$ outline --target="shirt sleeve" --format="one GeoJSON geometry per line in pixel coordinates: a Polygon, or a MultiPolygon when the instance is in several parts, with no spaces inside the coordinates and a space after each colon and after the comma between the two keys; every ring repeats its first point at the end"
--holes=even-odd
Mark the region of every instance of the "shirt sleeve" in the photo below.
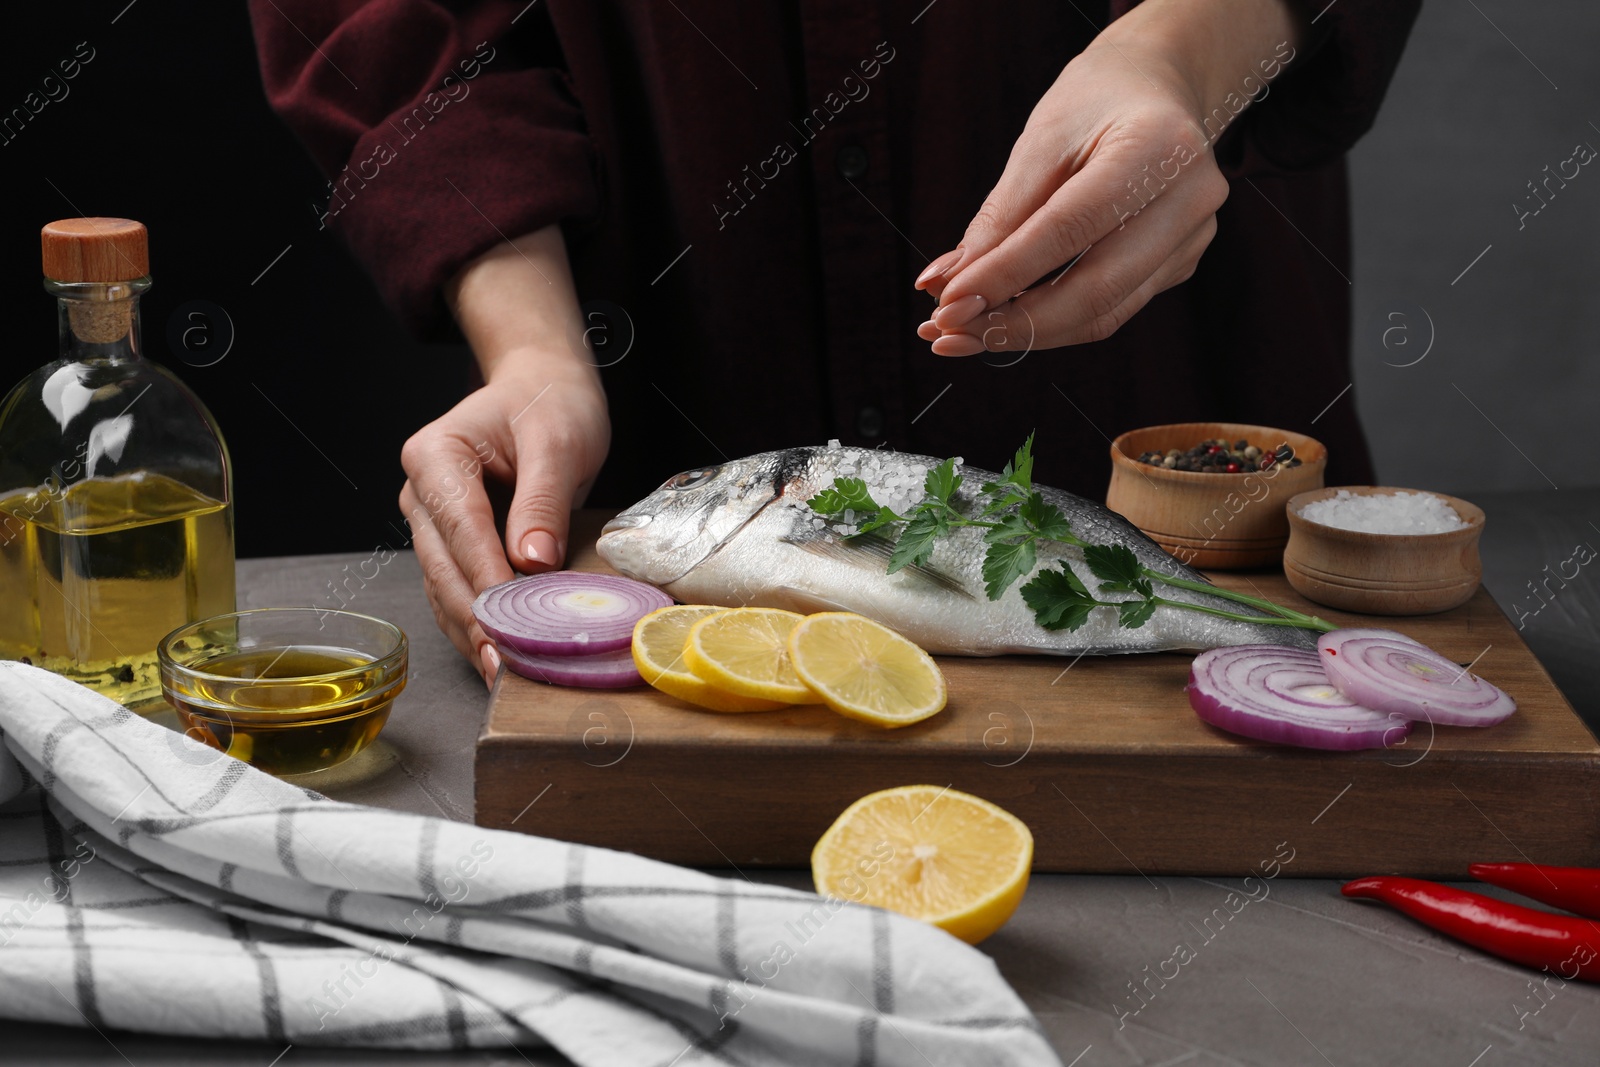
{"type": "MultiPolygon", "coordinates": [[[[1226,173],[1235,174],[1261,168],[1299,171],[1322,167],[1345,155],[1372,126],[1398,64],[1422,0],[1286,0],[1307,31],[1297,48],[1284,43],[1238,74],[1237,96],[1213,103],[1217,108],[1206,128],[1217,136],[1217,159],[1226,173]],[[1235,123],[1230,106],[1242,110],[1235,123]]],[[[1139,0],[1113,0],[1112,13],[1117,17],[1134,7],[1139,0]]]]}
{"type": "Polygon", "coordinates": [[[521,0],[449,3],[444,0],[250,0],[250,12],[267,98],[331,178],[319,222],[339,233],[373,277],[384,297],[411,329],[424,336],[442,333],[450,322],[441,295],[443,284],[465,264],[497,243],[570,219],[586,219],[598,213],[597,160],[544,7],[521,0]]]}

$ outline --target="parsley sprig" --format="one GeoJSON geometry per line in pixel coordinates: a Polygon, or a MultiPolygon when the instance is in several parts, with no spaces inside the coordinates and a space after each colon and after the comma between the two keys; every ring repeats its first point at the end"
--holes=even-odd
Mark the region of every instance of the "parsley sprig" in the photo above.
{"type": "Polygon", "coordinates": [[[1040,540],[1078,547],[1099,587],[1092,593],[1065,562],[1058,568],[1044,567],[1019,592],[1043,628],[1076,630],[1087,622],[1096,607],[1116,610],[1120,626],[1132,629],[1142,627],[1162,605],[1240,621],[1329,631],[1335,627],[1321,619],[1284,608],[1266,600],[1145,567],[1127,545],[1095,545],[1077,537],[1060,509],[1046,501],[1032,483],[1032,433],[996,480],[983,483],[964,511],[957,499],[965,477],[955,472],[955,459],[948,459],[926,472],[923,497],[904,515],[874,501],[863,479],[842,476],[807,502],[818,515],[846,523],[852,537],[872,533],[894,538],[888,573],[928,563],[938,539],[961,527],[981,527],[986,548],[982,569],[988,599],[997,601],[1015,581],[1035,571],[1040,540]],[[1197,591],[1253,607],[1265,615],[1243,613],[1162,597],[1158,585],[1197,591]],[[1101,600],[1095,594],[1125,594],[1123,599],[1101,600]]]}

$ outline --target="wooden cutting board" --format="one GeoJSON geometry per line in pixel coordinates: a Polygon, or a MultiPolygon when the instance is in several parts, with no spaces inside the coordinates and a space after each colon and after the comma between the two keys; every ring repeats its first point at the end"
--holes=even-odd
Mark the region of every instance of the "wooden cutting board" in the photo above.
{"type": "MultiPolygon", "coordinates": [[[[1190,656],[940,658],[951,690],[947,710],[924,723],[891,732],[845,719],[817,706],[741,716],[700,711],[646,687],[607,691],[552,687],[502,671],[476,751],[476,814],[480,824],[635,852],[673,862],[705,866],[807,866],[813,843],[847,805],[866,793],[900,784],[931,783],[985,796],[1026,821],[1036,838],[1035,869],[1058,872],[1242,875],[1292,851],[1284,875],[1341,877],[1377,873],[1464,878],[1468,862],[1529,860],[1558,865],[1600,866],[1600,747],[1485,590],[1448,614],[1402,619],[1362,617],[1309,606],[1278,573],[1214,574],[1223,587],[1247,590],[1343,624],[1397,627],[1508,690],[1520,707],[1510,721],[1489,729],[1417,726],[1408,740],[1389,750],[1329,754],[1241,740],[1201,723],[1184,698],[1190,656]]],[[[575,569],[605,570],[592,547],[604,514],[585,512],[574,523],[575,569]]]]}

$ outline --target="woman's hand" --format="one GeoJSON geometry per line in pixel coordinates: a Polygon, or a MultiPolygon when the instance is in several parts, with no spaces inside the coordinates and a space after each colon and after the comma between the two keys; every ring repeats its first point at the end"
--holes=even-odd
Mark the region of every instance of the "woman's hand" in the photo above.
{"type": "Polygon", "coordinates": [[[1210,148],[1219,135],[1292,57],[1298,30],[1283,0],[1147,0],[1105,30],[1067,67],[1034,109],[998,183],[954,250],[932,261],[915,284],[936,296],[941,305],[917,332],[939,355],[957,356],[1055,347],[1105,339],[1161,291],[1188,279],[1216,231],[1216,212],[1229,193],[1210,148]]]}
{"type": "Polygon", "coordinates": [[[607,453],[610,421],[599,376],[570,326],[580,317],[559,229],[550,228],[493,250],[463,270],[447,294],[482,369],[487,383],[406,441],[401,458],[408,479],[400,495],[431,606],[442,631],[491,685],[500,665],[493,643],[474,620],[470,604],[483,589],[514,577],[513,568],[524,573],[560,567],[565,557],[570,510],[582,502],[607,453]],[[485,485],[485,477],[514,486],[502,546],[485,485]]]}

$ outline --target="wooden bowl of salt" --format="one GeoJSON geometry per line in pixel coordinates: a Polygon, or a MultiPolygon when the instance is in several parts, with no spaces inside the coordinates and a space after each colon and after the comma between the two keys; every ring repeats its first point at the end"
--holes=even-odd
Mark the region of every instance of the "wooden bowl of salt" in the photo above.
{"type": "Polygon", "coordinates": [[[1368,614],[1391,615],[1433,614],[1454,608],[1469,600],[1481,582],[1482,567],[1478,547],[1486,516],[1475,504],[1445,494],[1389,487],[1347,486],[1320,489],[1295,495],[1285,506],[1291,534],[1284,554],[1284,570],[1289,583],[1306,598],[1329,607],[1368,614]]]}

